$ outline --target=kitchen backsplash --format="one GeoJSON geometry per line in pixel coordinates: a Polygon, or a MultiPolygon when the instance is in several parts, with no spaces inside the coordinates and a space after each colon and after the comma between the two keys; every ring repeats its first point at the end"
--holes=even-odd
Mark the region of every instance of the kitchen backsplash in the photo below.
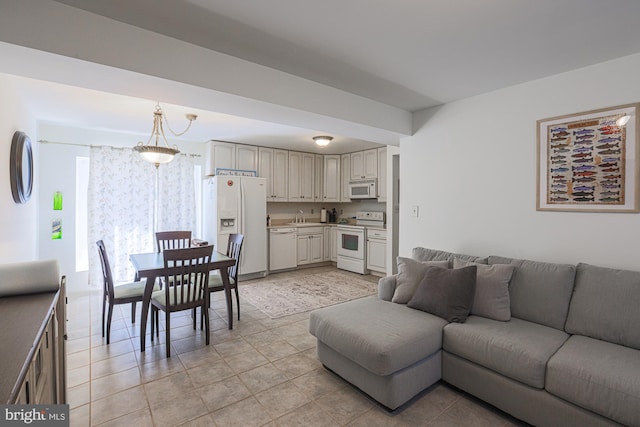
{"type": "Polygon", "coordinates": [[[288,220],[294,219],[297,215],[300,217],[304,217],[307,222],[319,222],[320,218],[320,211],[323,207],[329,211],[334,207],[338,214],[338,221],[342,218],[349,219],[355,216],[356,212],[363,211],[386,211],[386,203],[380,203],[375,200],[355,200],[349,203],[287,203],[275,202],[267,203],[267,212],[273,221],[288,220]],[[303,214],[298,213],[302,210],[303,214]]]}

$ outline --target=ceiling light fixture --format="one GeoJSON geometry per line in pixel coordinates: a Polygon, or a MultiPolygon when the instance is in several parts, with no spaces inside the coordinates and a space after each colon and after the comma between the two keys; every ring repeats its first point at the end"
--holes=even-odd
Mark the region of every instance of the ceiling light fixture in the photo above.
{"type": "Polygon", "coordinates": [[[322,146],[322,147],[326,146],[332,141],[333,137],[329,136],[317,136],[312,138],[318,146],[322,146]]]}
{"type": "Polygon", "coordinates": [[[146,161],[154,164],[157,168],[159,164],[171,162],[176,154],[181,153],[177,146],[170,147],[164,132],[163,122],[163,118],[169,131],[174,135],[178,137],[186,133],[190,128],[192,123],[198,116],[194,114],[186,114],[186,118],[190,121],[187,127],[183,132],[179,133],[174,132],[170,127],[166,115],[163,116],[163,112],[158,102],[154,112],[154,120],[152,132],[146,145],[141,141],[133,148],[146,161]],[[152,145],[151,142],[155,135],[155,145],[152,145]],[[164,142],[164,146],[159,144],[160,138],[164,142]]]}

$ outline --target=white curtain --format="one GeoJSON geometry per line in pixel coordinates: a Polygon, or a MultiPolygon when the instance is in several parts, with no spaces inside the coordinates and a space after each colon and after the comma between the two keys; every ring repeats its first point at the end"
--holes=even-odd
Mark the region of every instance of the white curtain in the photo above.
{"type": "Polygon", "coordinates": [[[158,210],[158,230],[193,230],[195,221],[194,162],[193,156],[179,155],[169,164],[160,165],[157,178],[155,166],[143,160],[133,150],[105,146],[91,147],[88,193],[89,283],[95,286],[102,286],[102,272],[95,242],[103,239],[108,254],[113,276],[114,282],[131,281],[135,274],[129,260],[129,253],[154,252],[154,214],[156,177],[159,185],[158,210]]]}

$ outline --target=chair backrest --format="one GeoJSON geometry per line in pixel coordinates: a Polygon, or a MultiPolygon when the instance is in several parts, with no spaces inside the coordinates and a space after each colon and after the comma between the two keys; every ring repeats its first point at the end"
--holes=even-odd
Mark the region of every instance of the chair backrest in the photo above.
{"type": "Polygon", "coordinates": [[[180,249],[187,248],[191,247],[191,239],[192,231],[164,231],[162,232],[156,232],[157,252],[163,252],[167,249],[180,249]]]}
{"type": "Polygon", "coordinates": [[[228,269],[229,277],[234,279],[237,283],[237,278],[239,269],[241,250],[244,238],[243,234],[230,234],[229,237],[226,254],[228,257],[236,259],[236,264],[228,269]]]}
{"type": "Polygon", "coordinates": [[[114,287],[111,270],[106,249],[103,241],[99,239],[96,243],[98,249],[103,275],[103,290],[104,294],[108,296],[111,302],[114,296],[114,287]]]}
{"type": "Polygon", "coordinates": [[[168,249],[163,251],[164,259],[164,265],[166,270],[165,283],[174,285],[164,287],[167,306],[172,306],[177,310],[196,306],[208,297],[208,281],[210,269],[209,265],[213,249],[212,245],[179,249],[168,249]]]}

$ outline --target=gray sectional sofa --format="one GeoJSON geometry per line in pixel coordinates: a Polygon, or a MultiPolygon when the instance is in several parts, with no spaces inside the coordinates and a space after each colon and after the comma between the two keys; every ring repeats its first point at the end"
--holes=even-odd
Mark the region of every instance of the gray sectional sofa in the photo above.
{"type": "Polygon", "coordinates": [[[443,380],[528,423],[539,426],[592,426],[619,425],[640,426],[640,272],[611,269],[584,264],[573,265],[547,263],[494,256],[483,258],[423,248],[414,248],[410,265],[416,261],[426,262],[428,272],[442,267],[442,260],[449,267],[474,265],[477,270],[474,299],[467,318],[451,322],[425,311],[410,307],[427,279],[415,285],[412,298],[406,305],[397,300],[411,275],[409,267],[399,268],[399,275],[380,279],[378,295],[312,311],[310,318],[310,332],[316,337],[319,360],[327,367],[389,409],[395,410],[437,381],[443,380]],[[511,272],[501,289],[496,285],[495,276],[480,278],[498,267],[511,272]]]}

